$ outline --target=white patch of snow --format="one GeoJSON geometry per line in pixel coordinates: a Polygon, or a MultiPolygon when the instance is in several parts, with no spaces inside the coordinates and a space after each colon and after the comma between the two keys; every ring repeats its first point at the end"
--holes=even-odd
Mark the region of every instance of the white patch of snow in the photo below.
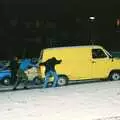
{"type": "Polygon", "coordinates": [[[83,84],[71,85],[63,87],[54,88],[40,89],[33,89],[20,91],[6,92],[1,92],[0,95],[0,120],[120,120],[120,81],[114,81],[110,82],[103,82],[87,83],[83,84]]]}

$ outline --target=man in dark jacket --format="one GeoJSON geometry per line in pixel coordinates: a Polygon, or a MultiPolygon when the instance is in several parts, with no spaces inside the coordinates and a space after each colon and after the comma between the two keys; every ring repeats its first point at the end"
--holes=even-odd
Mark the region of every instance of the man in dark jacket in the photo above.
{"type": "Polygon", "coordinates": [[[12,61],[11,59],[10,65],[11,73],[11,82],[13,85],[16,81],[17,77],[16,73],[17,75],[18,65],[19,67],[18,60],[18,59],[15,55],[12,61]]]}
{"type": "Polygon", "coordinates": [[[48,84],[49,77],[52,76],[54,77],[54,79],[52,87],[56,87],[57,85],[58,80],[58,76],[56,72],[55,67],[56,64],[60,64],[62,61],[63,60],[58,60],[54,57],[51,58],[46,61],[42,63],[40,63],[40,65],[44,65],[45,67],[45,77],[44,86],[42,87],[46,88],[48,84]]]}

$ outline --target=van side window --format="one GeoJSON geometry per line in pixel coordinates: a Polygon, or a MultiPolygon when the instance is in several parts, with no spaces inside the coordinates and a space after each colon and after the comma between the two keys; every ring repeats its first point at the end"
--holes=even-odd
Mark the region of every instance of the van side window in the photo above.
{"type": "Polygon", "coordinates": [[[92,58],[106,58],[107,57],[103,50],[99,49],[92,49],[92,58]]]}

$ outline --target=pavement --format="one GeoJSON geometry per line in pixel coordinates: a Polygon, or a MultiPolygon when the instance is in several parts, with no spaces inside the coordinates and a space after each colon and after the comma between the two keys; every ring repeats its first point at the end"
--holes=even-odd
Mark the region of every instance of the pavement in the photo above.
{"type": "MultiPolygon", "coordinates": [[[[7,92],[12,90],[13,89],[13,85],[6,86],[1,84],[0,85],[0,92],[7,92]]],[[[33,85],[29,83],[28,85],[28,89],[27,90],[31,89],[35,89],[40,88],[43,86],[41,85],[33,85]]],[[[23,90],[24,85],[22,84],[24,83],[20,83],[20,84],[17,88],[17,90],[23,90]]]]}

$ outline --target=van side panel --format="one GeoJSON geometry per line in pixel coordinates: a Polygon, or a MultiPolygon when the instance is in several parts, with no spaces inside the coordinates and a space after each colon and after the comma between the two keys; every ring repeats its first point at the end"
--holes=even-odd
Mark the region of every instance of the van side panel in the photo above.
{"type": "MultiPolygon", "coordinates": [[[[43,62],[52,57],[56,57],[58,59],[62,59],[62,63],[57,65],[56,66],[56,70],[58,74],[62,74],[68,76],[69,80],[73,80],[88,79],[91,77],[91,49],[89,48],[59,48],[61,49],[57,48],[59,49],[47,49],[43,51],[43,58],[42,60],[43,62]]],[[[44,76],[44,70],[45,70],[43,66],[42,68],[42,76],[44,76]]]]}
{"type": "MultiPolygon", "coordinates": [[[[57,65],[56,66],[56,70],[58,74],[66,75],[69,79],[70,80],[78,80],[95,79],[104,78],[108,78],[109,75],[111,71],[119,71],[120,74],[120,59],[114,58],[109,54],[108,54],[104,48],[100,46],[94,46],[96,45],[89,46],[89,45],[87,46],[81,46],[69,47],[51,48],[45,49],[41,52],[43,52],[42,59],[41,58],[42,62],[43,62],[52,57],[56,57],[59,61],[59,59],[62,59],[62,63],[57,65]],[[93,50],[91,49],[99,49],[103,50],[106,55],[106,57],[99,57],[93,58],[92,55],[93,50]]],[[[41,68],[40,66],[40,73],[42,78],[44,78],[44,73],[45,69],[43,65],[41,68]]]]}

